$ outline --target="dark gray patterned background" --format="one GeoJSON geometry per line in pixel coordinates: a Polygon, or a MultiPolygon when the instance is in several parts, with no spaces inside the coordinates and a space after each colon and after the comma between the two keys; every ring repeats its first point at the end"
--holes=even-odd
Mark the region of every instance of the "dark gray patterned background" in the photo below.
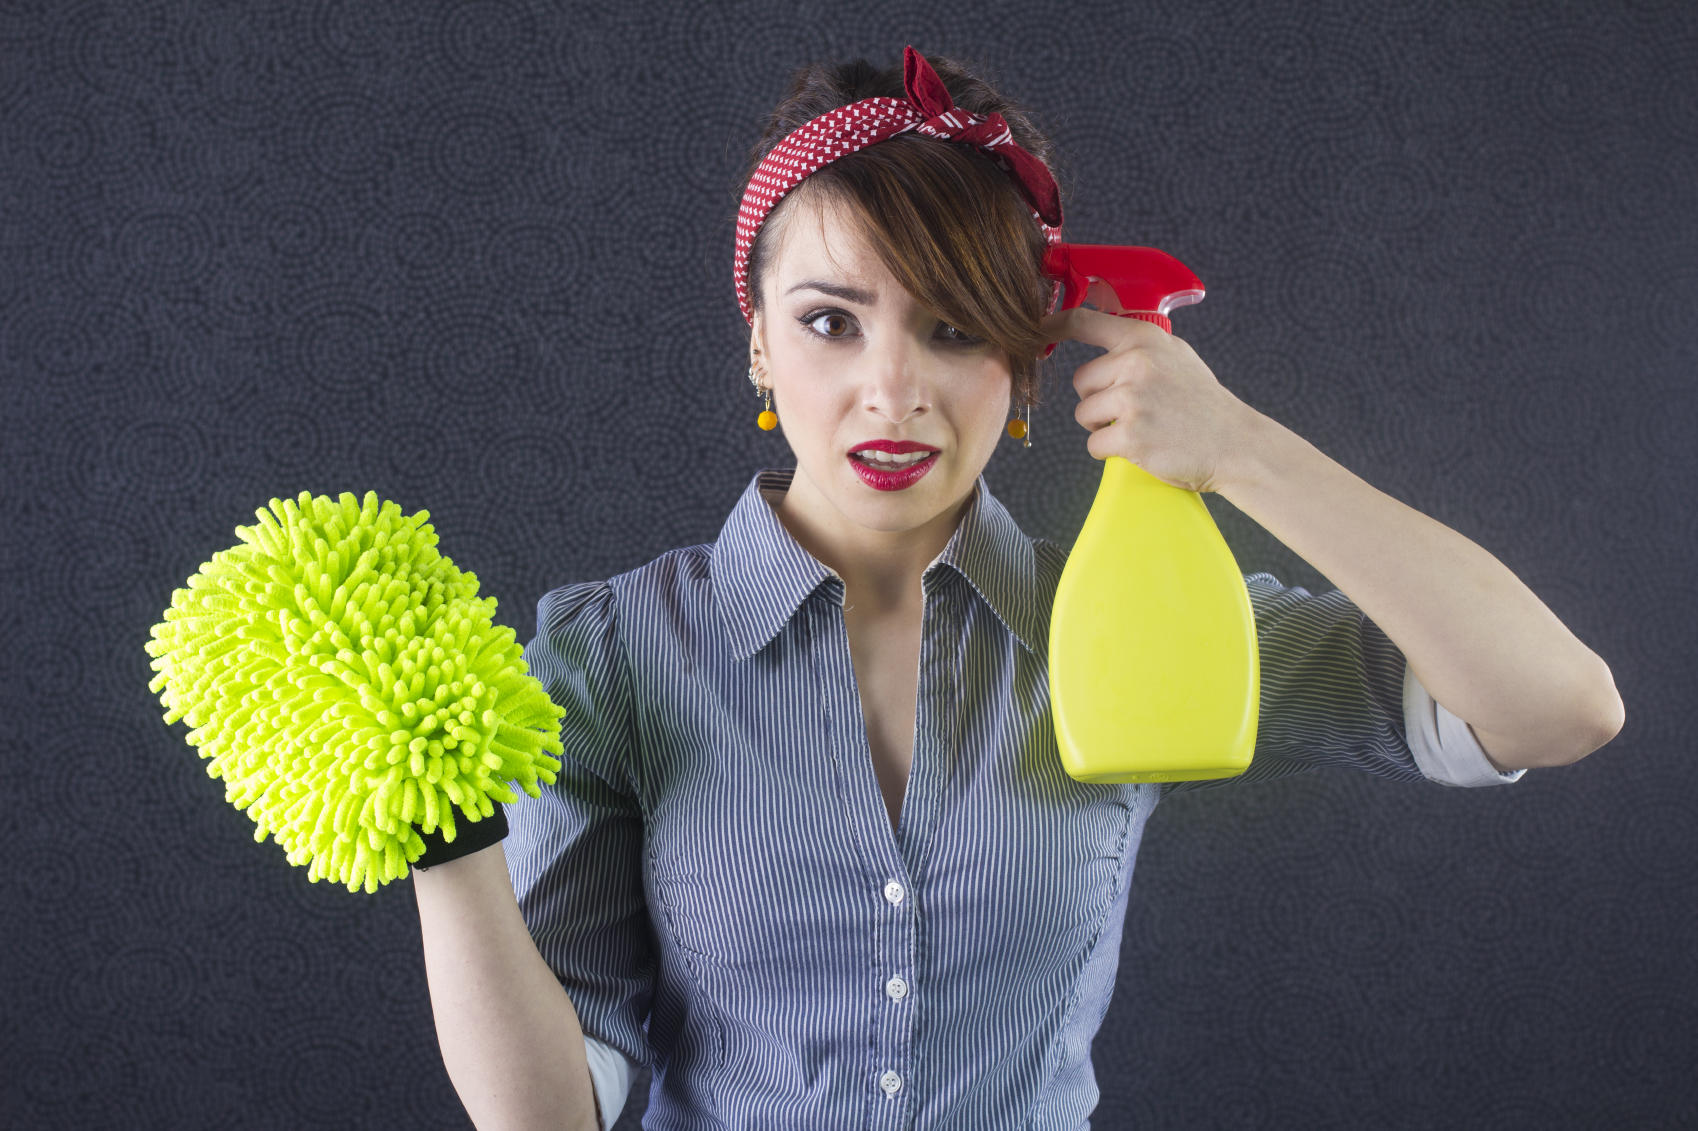
{"type": "MultiPolygon", "coordinates": [[[[0,1125],[18,1128],[458,1128],[469,1126],[438,1057],[410,883],[367,895],[309,881],[231,805],[153,695],[144,643],[176,589],[272,496],[369,490],[430,515],[444,551],[500,601],[498,619],[528,640],[542,593],[711,539],[756,467],[789,465],[782,434],[759,432],[730,270],[738,169],[790,67],[816,57],[898,62],[903,44],[978,62],[1059,141],[1071,240],[1162,246],[1210,287],[1174,324],[1227,386],[1378,487],[1470,537],[1511,567],[1611,667],[1628,709],[1624,733],[1589,759],[1494,790],[1399,784],[1341,770],[1169,799],[1140,856],[1116,995],[1096,1044],[1101,1128],[1592,1128],[1692,1126],[1698,1106],[1698,909],[1692,561],[1698,323],[1698,4],[1667,2],[1278,2],[639,5],[326,0],[262,3],[0,2],[0,725],[7,824],[0,969],[0,1125]]],[[[1071,542],[1099,481],[1068,381],[1090,347],[1063,345],[1027,451],[1007,442],[986,476],[1029,534],[1071,542]]],[[[1242,565],[1315,590],[1327,581],[1219,497],[1208,502],[1242,565]]],[[[619,1126],[639,1125],[646,1073],[619,1126]]]]}

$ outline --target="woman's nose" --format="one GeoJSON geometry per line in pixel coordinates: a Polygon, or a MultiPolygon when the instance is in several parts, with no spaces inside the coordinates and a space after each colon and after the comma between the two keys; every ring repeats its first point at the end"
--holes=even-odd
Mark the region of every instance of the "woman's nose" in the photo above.
{"type": "Polygon", "coordinates": [[[899,423],[928,406],[930,398],[921,366],[913,355],[912,347],[906,343],[895,343],[887,349],[876,351],[867,359],[870,369],[865,381],[863,399],[866,408],[899,423]]]}

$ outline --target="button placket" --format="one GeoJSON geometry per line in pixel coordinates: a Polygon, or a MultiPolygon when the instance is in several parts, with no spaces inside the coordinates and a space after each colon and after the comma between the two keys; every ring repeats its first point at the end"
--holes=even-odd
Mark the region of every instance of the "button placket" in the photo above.
{"type": "MultiPolygon", "coordinates": [[[[884,987],[887,1000],[894,1005],[902,1004],[908,996],[910,988],[906,980],[899,975],[892,975],[886,982],[884,987]]],[[[902,1089],[904,1083],[902,1075],[893,1069],[886,1069],[879,1078],[879,1086],[888,1098],[894,1099],[902,1089]]],[[[887,881],[883,889],[884,897],[893,908],[899,908],[904,904],[907,893],[904,885],[894,878],[887,881]]],[[[912,931],[913,925],[911,921],[901,925],[898,932],[912,931]]]]}
{"type": "MultiPolygon", "coordinates": [[[[887,982],[885,987],[887,995],[891,1000],[899,1002],[906,998],[909,988],[907,982],[898,975],[893,975],[887,982]]],[[[902,884],[895,880],[890,880],[884,888],[885,899],[893,905],[900,906],[905,896],[905,890],[902,884]]]]}

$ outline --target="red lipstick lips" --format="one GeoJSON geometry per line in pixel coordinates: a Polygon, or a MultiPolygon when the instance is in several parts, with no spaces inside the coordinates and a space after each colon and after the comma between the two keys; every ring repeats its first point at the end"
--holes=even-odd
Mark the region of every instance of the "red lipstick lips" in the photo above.
{"type": "Polygon", "coordinates": [[[937,461],[939,451],[931,446],[912,441],[895,441],[879,439],[861,443],[851,449],[848,458],[863,482],[878,490],[895,491],[907,488],[924,476],[937,461]],[[905,466],[888,469],[852,454],[870,449],[895,454],[904,454],[914,452],[930,452],[926,457],[905,466]]]}

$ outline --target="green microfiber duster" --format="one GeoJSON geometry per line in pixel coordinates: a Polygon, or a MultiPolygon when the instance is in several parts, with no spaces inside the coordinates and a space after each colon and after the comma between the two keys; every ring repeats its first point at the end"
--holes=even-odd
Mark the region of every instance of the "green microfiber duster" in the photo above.
{"type": "Polygon", "coordinates": [[[405,518],[396,503],[344,492],[337,501],[303,492],[294,500],[271,499],[254,526],[235,528],[243,542],[216,554],[178,590],[146,645],[168,724],[184,718],[210,776],[226,781],[225,799],[256,819],[256,843],[271,831],[292,865],[310,864],[309,880],[327,877],[368,893],[403,875],[426,847],[412,823],[453,842],[455,805],[474,823],[493,814],[493,800],[517,801],[505,783],[516,779],[531,798],[561,769],[559,725],[565,713],[529,673],[511,629],[492,624],[495,598],[477,599],[477,575],[463,572],[438,551],[426,510],[405,518]]]}

